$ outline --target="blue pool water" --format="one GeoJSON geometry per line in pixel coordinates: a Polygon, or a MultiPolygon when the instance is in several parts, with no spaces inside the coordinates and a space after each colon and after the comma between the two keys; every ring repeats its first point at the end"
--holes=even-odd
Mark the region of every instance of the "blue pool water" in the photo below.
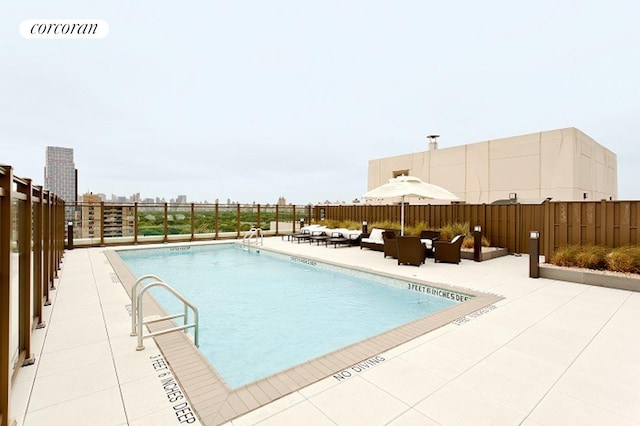
{"type": "MultiPolygon", "coordinates": [[[[409,283],[389,278],[261,250],[248,252],[233,243],[205,246],[190,246],[137,250],[124,250],[117,252],[136,276],[156,274],[199,308],[200,317],[200,349],[232,389],[375,335],[455,304],[455,300],[409,290],[409,283]]],[[[182,306],[162,288],[150,290],[168,313],[181,313],[182,306]]]]}

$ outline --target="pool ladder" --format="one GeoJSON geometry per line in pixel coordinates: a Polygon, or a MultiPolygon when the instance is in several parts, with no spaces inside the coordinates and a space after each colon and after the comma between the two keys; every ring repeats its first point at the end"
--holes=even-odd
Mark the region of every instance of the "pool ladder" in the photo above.
{"type": "Polygon", "coordinates": [[[242,242],[242,246],[248,250],[251,247],[252,239],[255,239],[255,245],[258,246],[258,245],[263,246],[263,234],[262,229],[258,227],[256,229],[255,227],[250,229],[248,233],[244,235],[242,242]]]}
{"type": "Polygon", "coordinates": [[[198,333],[199,325],[197,308],[171,287],[156,275],[144,275],[136,280],[131,290],[132,309],[131,316],[131,336],[137,336],[137,345],[136,350],[140,351],[144,350],[143,339],[150,337],[169,333],[182,330],[186,333],[188,328],[194,328],[194,344],[198,348],[198,333]],[[144,321],[143,308],[143,296],[149,289],[157,286],[164,288],[180,300],[183,304],[183,313],[165,316],[144,321]],[[175,319],[176,318],[183,318],[183,325],[148,333],[143,335],[143,326],[149,324],[167,320],[175,319]],[[194,322],[189,323],[189,307],[193,313],[194,322]],[[155,280],[146,284],[138,291],[138,287],[146,280],[155,280]]]}

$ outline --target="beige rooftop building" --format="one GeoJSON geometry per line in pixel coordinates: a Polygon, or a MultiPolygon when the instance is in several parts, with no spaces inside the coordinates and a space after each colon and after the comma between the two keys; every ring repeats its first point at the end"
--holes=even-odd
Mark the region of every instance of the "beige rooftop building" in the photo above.
{"type": "Polygon", "coordinates": [[[470,204],[491,203],[495,201],[516,198],[522,202],[551,198],[555,201],[617,199],[617,158],[615,154],[578,129],[571,127],[439,149],[437,145],[437,137],[430,137],[429,150],[379,159],[370,160],[368,168],[368,191],[399,175],[406,174],[419,177],[423,180],[443,187],[454,193],[463,201],[470,204]]]}

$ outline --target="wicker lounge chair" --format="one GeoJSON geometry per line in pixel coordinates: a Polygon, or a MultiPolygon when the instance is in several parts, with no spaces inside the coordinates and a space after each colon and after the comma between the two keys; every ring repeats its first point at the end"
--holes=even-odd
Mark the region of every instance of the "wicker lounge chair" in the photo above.
{"type": "Polygon", "coordinates": [[[383,245],[384,257],[390,256],[397,259],[397,242],[396,233],[393,231],[385,231],[382,233],[383,237],[383,245]]]}
{"type": "Polygon", "coordinates": [[[421,241],[419,237],[409,236],[397,236],[397,254],[398,264],[408,264],[418,266],[425,262],[427,251],[425,245],[421,241]]]}
{"type": "Polygon", "coordinates": [[[451,241],[437,240],[433,242],[434,252],[434,258],[435,262],[449,262],[459,264],[461,257],[461,247],[465,236],[461,234],[454,237],[451,241]]]}
{"type": "Polygon", "coordinates": [[[289,237],[292,242],[297,240],[298,244],[299,244],[301,240],[303,241],[307,241],[311,237],[311,233],[309,230],[303,229],[300,233],[296,234],[290,234],[289,237]]]}
{"type": "Polygon", "coordinates": [[[318,231],[313,231],[311,232],[311,236],[309,238],[309,243],[316,242],[316,245],[320,245],[321,242],[324,242],[326,245],[326,240],[327,240],[331,237],[323,230],[316,230],[318,231]]]}
{"type": "Polygon", "coordinates": [[[345,238],[341,232],[333,231],[331,234],[330,238],[325,241],[325,245],[328,247],[329,244],[333,244],[335,249],[339,245],[345,245],[350,246],[351,244],[351,238],[345,238]]]}

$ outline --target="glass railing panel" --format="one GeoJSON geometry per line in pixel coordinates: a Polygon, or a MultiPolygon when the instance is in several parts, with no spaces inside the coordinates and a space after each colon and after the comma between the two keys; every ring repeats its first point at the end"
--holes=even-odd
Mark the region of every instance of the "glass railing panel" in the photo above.
{"type": "Polygon", "coordinates": [[[164,204],[138,204],[137,212],[138,226],[138,240],[143,241],[147,240],[149,241],[164,240],[164,204]]]}
{"type": "Polygon", "coordinates": [[[215,238],[215,224],[216,212],[215,205],[205,204],[199,204],[194,206],[194,237],[198,238],[215,238]]]}
{"type": "Polygon", "coordinates": [[[191,236],[191,204],[169,204],[167,210],[167,232],[168,236],[191,236]]]}

